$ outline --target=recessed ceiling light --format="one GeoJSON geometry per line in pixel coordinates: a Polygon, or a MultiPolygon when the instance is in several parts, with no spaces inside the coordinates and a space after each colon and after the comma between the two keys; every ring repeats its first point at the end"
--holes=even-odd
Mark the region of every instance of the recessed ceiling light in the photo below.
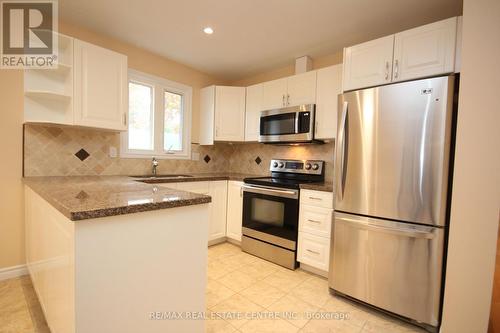
{"type": "Polygon", "coordinates": [[[205,27],[203,30],[204,33],[209,34],[213,34],[214,30],[210,27],[205,27]]]}

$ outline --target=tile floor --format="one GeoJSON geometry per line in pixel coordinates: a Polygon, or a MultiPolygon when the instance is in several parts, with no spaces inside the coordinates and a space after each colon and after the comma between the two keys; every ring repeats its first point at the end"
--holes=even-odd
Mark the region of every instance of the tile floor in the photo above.
{"type": "Polygon", "coordinates": [[[29,276],[23,276],[23,277],[0,281],[0,333],[51,333],[47,325],[42,311],[31,282],[29,276]]]}
{"type": "Polygon", "coordinates": [[[299,269],[292,271],[242,252],[240,248],[229,243],[209,247],[208,257],[207,311],[211,319],[207,321],[207,332],[244,332],[261,333],[270,332],[277,333],[282,332],[291,333],[295,332],[308,333],[381,333],[426,332],[413,326],[334,296],[329,293],[327,280],[299,269]],[[328,316],[332,317],[346,315],[348,319],[327,319],[328,316]],[[261,318],[254,318],[259,314],[261,318]]]}
{"type": "MultiPolygon", "coordinates": [[[[208,248],[208,279],[206,295],[208,319],[206,323],[206,331],[216,333],[233,332],[252,333],[279,332],[324,333],[421,333],[425,331],[330,295],[328,291],[327,280],[301,270],[292,271],[245,253],[239,247],[225,243],[208,248]],[[326,318],[347,315],[347,319],[326,318]]],[[[0,281],[0,333],[50,333],[34,291],[29,276],[0,281]]]]}

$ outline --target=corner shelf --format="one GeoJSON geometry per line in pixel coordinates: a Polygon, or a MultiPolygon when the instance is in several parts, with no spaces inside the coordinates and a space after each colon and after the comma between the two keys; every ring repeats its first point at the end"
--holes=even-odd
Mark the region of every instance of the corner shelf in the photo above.
{"type": "Polygon", "coordinates": [[[35,98],[39,98],[55,100],[62,101],[70,101],[72,97],[71,95],[64,94],[46,90],[29,90],[25,91],[25,97],[35,98]]]}

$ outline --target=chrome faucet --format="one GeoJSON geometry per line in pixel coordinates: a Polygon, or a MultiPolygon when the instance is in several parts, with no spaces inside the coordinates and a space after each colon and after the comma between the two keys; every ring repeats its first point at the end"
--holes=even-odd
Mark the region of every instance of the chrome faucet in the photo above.
{"type": "Polygon", "coordinates": [[[158,160],[154,157],[152,159],[152,175],[155,176],[157,175],[157,168],[159,164],[158,160]]]}

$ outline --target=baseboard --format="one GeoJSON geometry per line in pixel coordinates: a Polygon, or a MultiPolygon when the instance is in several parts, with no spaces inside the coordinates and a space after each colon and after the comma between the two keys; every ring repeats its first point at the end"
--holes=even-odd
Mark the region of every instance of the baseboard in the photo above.
{"type": "Polygon", "coordinates": [[[226,242],[227,238],[226,237],[223,237],[219,238],[209,241],[208,244],[209,247],[213,245],[215,245],[226,242]]]}
{"type": "Polygon", "coordinates": [[[328,278],[328,271],[325,271],[308,265],[303,263],[300,263],[300,268],[311,273],[318,275],[322,277],[328,278]]]}
{"type": "Polygon", "coordinates": [[[0,281],[9,279],[22,276],[28,274],[28,270],[26,265],[17,265],[19,266],[14,266],[3,268],[0,269],[0,281]]]}

